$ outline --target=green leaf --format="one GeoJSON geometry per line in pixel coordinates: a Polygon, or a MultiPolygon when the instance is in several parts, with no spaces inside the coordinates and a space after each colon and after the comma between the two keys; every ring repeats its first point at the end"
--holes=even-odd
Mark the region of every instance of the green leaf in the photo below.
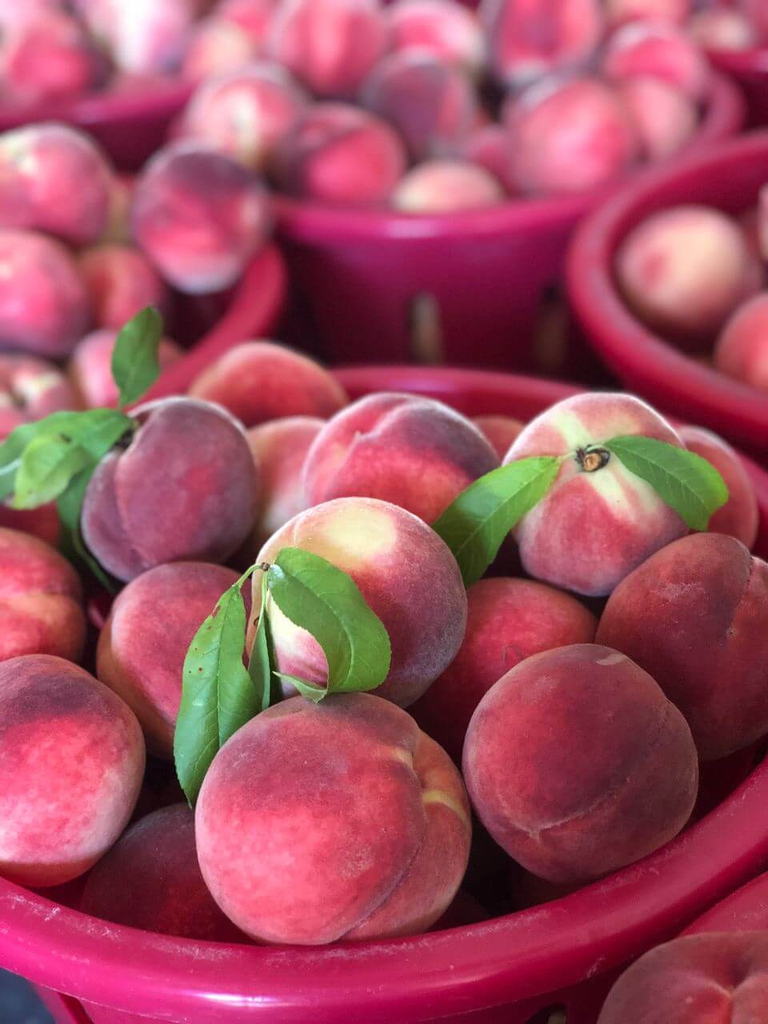
{"type": "Polygon", "coordinates": [[[174,752],[177,775],[190,804],[194,804],[206,773],[215,755],[228,738],[261,710],[262,694],[258,693],[244,663],[246,612],[241,588],[256,567],[251,567],[218,601],[212,613],[199,628],[188,650],[183,667],[182,694],[174,740],[174,752]]]}
{"type": "Polygon", "coordinates": [[[72,479],[69,486],[59,498],[57,502],[57,507],[62,527],[62,537],[60,545],[69,559],[82,561],[106,590],[114,595],[119,589],[117,581],[104,571],[101,566],[88,550],[82,538],[80,523],[82,505],[87,486],[96,467],[96,462],[91,462],[82,472],[72,479]]]}
{"type": "Polygon", "coordinates": [[[555,481],[560,467],[560,459],[548,456],[522,459],[492,471],[475,481],[458,496],[432,526],[450,548],[458,562],[464,582],[467,587],[481,578],[496,556],[506,536],[523,516],[539,502],[555,481]]]}
{"type": "Polygon", "coordinates": [[[160,373],[159,360],[159,347],[163,333],[163,321],[158,309],[148,306],[135,315],[119,332],[112,356],[112,374],[119,391],[119,406],[123,408],[133,403],[145,393],[157,379],[160,373]]]}
{"type": "Polygon", "coordinates": [[[16,474],[20,466],[24,450],[36,438],[43,435],[55,435],[60,432],[68,435],[82,413],[74,412],[57,412],[42,420],[22,425],[13,430],[0,447],[0,500],[4,500],[14,492],[16,474]]]}
{"type": "Polygon", "coordinates": [[[13,507],[20,509],[36,508],[59,497],[68,486],[73,477],[86,467],[90,460],[89,453],[79,445],[59,435],[51,436],[40,434],[27,445],[21,457],[15,480],[13,507]]]}
{"type": "Polygon", "coordinates": [[[271,597],[290,621],[310,632],[322,647],[328,666],[327,693],[370,691],[381,684],[389,673],[391,654],[389,637],[382,623],[370,608],[350,576],[320,556],[302,549],[289,547],[281,550],[276,560],[267,571],[267,580],[271,597]]]}
{"type": "Polygon", "coordinates": [[[680,515],[689,528],[706,532],[712,514],[728,501],[728,489],[720,473],[705,459],[695,453],[660,440],[641,436],[623,436],[614,438],[602,446],[618,458],[629,471],[651,485],[664,502],[680,515]]]}
{"type": "Polygon", "coordinates": [[[272,702],[272,667],[273,659],[266,606],[267,606],[267,578],[266,573],[262,573],[261,582],[261,599],[259,616],[254,636],[248,667],[248,671],[258,699],[260,704],[260,710],[266,710],[272,702]]]}
{"type": "Polygon", "coordinates": [[[308,681],[296,676],[287,673],[273,672],[275,677],[285,681],[294,687],[300,695],[306,697],[315,703],[319,703],[328,695],[328,691],[326,687],[308,681]]]}

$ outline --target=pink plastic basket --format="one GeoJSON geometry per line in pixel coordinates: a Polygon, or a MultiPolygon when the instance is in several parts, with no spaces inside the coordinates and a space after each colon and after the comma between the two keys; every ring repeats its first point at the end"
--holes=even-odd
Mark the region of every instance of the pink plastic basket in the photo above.
{"type": "MultiPolygon", "coordinates": [[[[561,372],[567,363],[561,353],[531,343],[546,318],[551,287],[559,281],[567,242],[580,219],[606,196],[603,188],[599,193],[558,199],[511,201],[491,209],[443,216],[413,216],[376,211],[349,211],[281,199],[276,202],[278,237],[287,255],[296,303],[301,312],[294,333],[303,345],[310,336],[323,357],[334,363],[433,362],[561,372]]],[[[714,81],[708,109],[692,151],[737,132],[743,123],[744,103],[733,84],[718,77],[714,81]]]]}
{"type": "Polygon", "coordinates": [[[707,51],[711,64],[722,73],[728,76],[738,84],[746,98],[748,109],[748,119],[751,126],[768,126],[768,46],[740,52],[713,50],[707,51]]]}
{"type": "MultiPolygon", "coordinates": [[[[68,1024],[138,1024],[161,1021],[188,1024],[343,1024],[393,1024],[445,1020],[478,1024],[545,1024],[550,1007],[566,1006],[568,1024],[592,1024],[616,969],[654,944],[672,936],[705,909],[759,872],[768,859],[768,763],[758,767],[733,795],[664,850],[626,870],[557,902],[484,923],[415,937],[356,945],[314,948],[229,946],[178,940],[105,924],[6,882],[0,882],[0,963],[50,990],[73,994],[82,1004],[58,1003],[58,1021],[68,1024]]],[[[527,419],[571,392],[569,387],[536,379],[480,372],[402,367],[343,370],[337,376],[354,397],[380,390],[403,390],[441,398],[469,415],[500,413],[527,419]]],[[[768,473],[747,462],[759,494],[761,512],[760,551],[768,553],[768,473]]]]}

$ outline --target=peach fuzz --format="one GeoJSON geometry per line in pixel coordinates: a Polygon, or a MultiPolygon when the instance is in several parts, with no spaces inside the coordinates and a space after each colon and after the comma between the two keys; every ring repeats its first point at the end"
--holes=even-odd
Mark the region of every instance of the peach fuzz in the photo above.
{"type": "Polygon", "coordinates": [[[127,446],[114,449],[100,462],[86,489],[81,516],[81,527],[85,544],[107,572],[124,582],[157,565],[167,562],[198,560],[222,563],[242,545],[255,517],[258,497],[258,479],[243,427],[220,406],[192,399],[170,398],[136,407],[134,414],[140,424],[127,446]]]}
{"type": "Polygon", "coordinates": [[[260,941],[309,945],[420,933],[435,923],[453,900],[466,870],[471,834],[469,807],[460,775],[444,752],[420,731],[408,713],[368,693],[331,696],[317,705],[299,696],[259,714],[231,738],[218,753],[204,781],[196,810],[196,834],[201,871],[220,908],[247,934],[260,941]]]}
{"type": "Polygon", "coordinates": [[[134,579],[117,595],[99,639],[96,658],[96,672],[98,679],[119,695],[135,713],[143,729],[148,749],[159,757],[172,758],[174,730],[181,696],[183,664],[189,647],[197,631],[225,591],[237,581],[237,572],[221,566],[197,562],[177,562],[157,566],[134,579]]]}
{"type": "Polygon", "coordinates": [[[746,1024],[765,1024],[768,1001],[768,932],[744,931],[737,934],[712,934],[688,936],[657,947],[644,955],[621,976],[610,992],[598,1019],[598,1024],[655,1024],[666,1021],[682,1024],[729,1024],[742,1021],[746,1024]]]}
{"type": "Polygon", "coordinates": [[[349,402],[346,393],[329,372],[312,359],[289,348],[268,341],[250,341],[232,348],[195,379],[189,390],[191,396],[220,404],[234,415],[247,427],[290,416],[312,416],[325,419],[340,410],[349,402]]]}
{"type": "Polygon", "coordinates": [[[3,627],[0,637],[0,660],[4,661],[21,655],[46,654],[77,661],[83,653],[86,629],[81,582],[73,568],[55,549],[36,537],[11,529],[0,528],[0,617],[3,627]]]}
{"type": "Polygon", "coordinates": [[[651,215],[628,233],[616,253],[616,276],[623,296],[634,313],[648,326],[687,348],[699,347],[713,336],[742,301],[759,290],[762,272],[739,225],[719,210],[700,205],[685,205],[667,209],[651,215]]]}
{"type": "Polygon", "coordinates": [[[689,725],[702,760],[716,760],[748,746],[768,733],[768,564],[753,556],[738,540],[718,533],[691,534],[657,552],[619,584],[605,607],[598,627],[597,640],[621,651],[653,675],[669,699],[681,710],[689,725]]]}
{"type": "Polygon", "coordinates": [[[181,141],[158,151],[145,166],[136,183],[131,203],[130,220],[135,240],[167,281],[186,294],[202,294],[223,290],[234,284],[253,255],[263,246],[270,228],[270,217],[265,190],[256,178],[234,160],[194,143],[181,141]]]}
{"type": "Polygon", "coordinates": [[[388,44],[388,27],[383,13],[376,0],[284,0],[274,12],[266,46],[267,54],[290,71],[317,96],[323,98],[354,99],[364,80],[386,51],[388,44]]]}
{"type": "Polygon", "coordinates": [[[525,425],[523,422],[512,417],[501,415],[486,415],[475,417],[472,421],[476,427],[480,430],[495,450],[499,459],[504,459],[512,444],[523,430],[525,425]]]}
{"type": "Polygon", "coordinates": [[[219,942],[243,942],[247,939],[225,916],[214,901],[203,879],[197,860],[195,837],[194,814],[187,804],[176,804],[152,812],[131,826],[88,876],[79,906],[82,912],[113,923],[171,936],[219,942]]]}
{"type": "MultiPolygon", "coordinates": [[[[103,329],[89,333],[78,344],[68,364],[68,375],[81,404],[86,408],[116,407],[118,403],[119,393],[112,374],[111,366],[112,356],[118,334],[117,330],[103,329]]],[[[182,351],[173,341],[163,338],[158,351],[158,359],[161,371],[174,364],[182,355],[182,351]]]]}
{"type": "Polygon", "coordinates": [[[698,763],[692,737],[685,720],[647,673],[621,654],[605,646],[578,644],[531,656],[512,669],[487,692],[472,717],[464,746],[463,773],[474,810],[497,843],[527,870],[549,882],[582,883],[631,864],[663,846],[682,830],[693,809],[698,787],[698,763]]]}
{"type": "Polygon", "coordinates": [[[436,159],[418,165],[406,174],[394,191],[392,198],[393,207],[406,213],[450,213],[492,206],[504,201],[504,191],[496,177],[480,166],[458,160],[436,159]]]}
{"type": "Polygon", "coordinates": [[[14,658],[0,664],[0,874],[19,885],[47,887],[67,882],[84,873],[113,845],[127,823],[137,799],[145,765],[145,750],[140,728],[131,710],[112,692],[79,667],[60,658],[42,654],[14,658]]]}
{"type": "Polygon", "coordinates": [[[706,49],[735,51],[751,49],[758,45],[759,37],[754,27],[746,16],[737,10],[712,8],[700,11],[693,15],[688,23],[688,34],[700,46],[706,49]]]}
{"type": "Polygon", "coordinates": [[[307,98],[285,71],[277,65],[261,62],[207,81],[200,86],[186,108],[180,126],[180,137],[196,139],[229,156],[248,168],[264,171],[271,162],[277,143],[287,135],[307,103],[307,98]]]}
{"type": "Polygon", "coordinates": [[[150,304],[162,310],[168,305],[168,291],[162,279],[143,254],[131,245],[115,243],[104,243],[85,250],[78,258],[78,266],[89,296],[92,323],[97,327],[118,330],[137,313],[150,304]]]}
{"type": "Polygon", "coordinates": [[[602,61],[602,70],[608,79],[616,82],[639,77],[657,78],[682,91],[694,101],[699,101],[704,98],[709,84],[711,72],[705,56],[684,31],[670,24],[658,23],[635,23],[621,29],[611,37],[602,61]]]}
{"type": "Polygon", "coordinates": [[[660,80],[650,77],[632,77],[618,84],[617,92],[632,117],[638,134],[643,155],[647,160],[654,161],[665,159],[677,152],[691,140],[696,133],[698,122],[698,111],[696,105],[683,91],[660,80]]]}
{"type": "MultiPolygon", "coordinates": [[[[467,613],[467,598],[455,558],[439,536],[415,516],[395,505],[369,498],[342,498],[316,506],[298,515],[277,532],[259,552],[257,562],[273,562],[283,547],[294,546],[321,556],[351,576],[371,609],[381,620],[391,639],[392,657],[389,675],[375,692],[401,706],[412,704],[451,663],[460,647],[464,635],[467,613]]],[[[278,670],[320,684],[327,682],[327,664],[319,644],[307,631],[289,621],[270,599],[269,610],[274,651],[278,670]]],[[[260,607],[260,580],[254,577],[253,592],[254,610],[260,607]]]]}
{"type": "Polygon", "coordinates": [[[254,555],[270,536],[296,515],[307,508],[303,485],[303,472],[306,455],[312,443],[324,425],[324,419],[308,416],[291,416],[263,424],[248,431],[248,442],[260,476],[261,494],[257,516],[248,546],[254,555]]]}
{"type": "Polygon", "coordinates": [[[599,0],[560,0],[556,4],[550,0],[483,0],[481,11],[493,71],[498,80],[508,86],[521,87],[554,72],[582,66],[588,62],[602,35],[603,21],[599,0]]]}
{"type": "Polygon", "coordinates": [[[479,105],[473,84],[462,71],[421,52],[396,52],[382,60],[366,81],[360,97],[364,106],[394,126],[404,141],[412,159],[417,161],[439,156],[448,156],[458,151],[478,121],[479,105]]]}
{"type": "Polygon", "coordinates": [[[476,16],[456,0],[397,0],[385,9],[390,31],[390,49],[395,52],[406,51],[427,52],[441,61],[459,67],[474,77],[482,74],[485,58],[485,44],[482,31],[476,16]]]}
{"type": "Polygon", "coordinates": [[[607,596],[624,577],[659,548],[688,532],[684,522],[658,495],[650,485],[626,469],[617,458],[602,448],[591,461],[587,449],[619,436],[644,436],[682,447],[682,441],[669,424],[649,406],[628,394],[595,392],[577,395],[556,404],[529,423],[513,444],[503,464],[534,456],[555,456],[563,458],[555,483],[541,501],[519,521],[515,531],[523,567],[532,577],[590,596],[607,596]]]}
{"type": "Polygon", "coordinates": [[[525,658],[544,651],[571,644],[592,643],[598,625],[594,615],[570,595],[534,581],[510,578],[483,579],[469,588],[467,627],[462,645],[454,661],[410,710],[420,727],[443,747],[456,762],[460,763],[464,738],[472,715],[483,697],[500,678],[525,658]]]}
{"type": "Polygon", "coordinates": [[[511,176],[517,188],[523,193],[537,195],[578,193],[615,181],[631,168],[639,157],[639,138],[631,117],[612,88],[596,78],[583,77],[562,82],[544,81],[508,101],[504,109],[504,119],[508,127],[511,176]]]}
{"type": "Polygon", "coordinates": [[[755,490],[738,453],[725,441],[717,435],[701,427],[684,426],[680,428],[679,435],[687,448],[707,460],[719,471],[725,482],[729,493],[728,502],[710,518],[708,531],[732,536],[739,540],[748,548],[752,549],[757,536],[759,525],[759,512],[755,490]]]}
{"type": "Polygon", "coordinates": [[[44,360],[22,355],[0,354],[0,441],[21,424],[41,419],[57,411],[77,409],[79,405],[78,399],[66,378],[57,366],[44,360]]]}
{"type": "Polygon", "coordinates": [[[454,499],[474,480],[498,467],[498,460],[492,447],[479,430],[464,416],[439,401],[403,394],[381,392],[358,400],[330,420],[319,434],[308,453],[304,473],[304,488],[309,504],[314,505],[335,498],[353,496],[376,498],[401,506],[429,523],[434,522],[454,499]]]}
{"type": "Polygon", "coordinates": [[[736,311],[725,325],[714,350],[714,364],[717,369],[731,377],[751,386],[768,392],[768,293],[764,292],[755,296],[736,311]]]}
{"type": "Polygon", "coordinates": [[[298,119],[293,129],[277,147],[273,171],[276,182],[283,191],[299,198],[331,205],[363,207],[384,205],[406,169],[407,157],[402,140],[386,121],[354,106],[337,103],[321,103],[311,107],[298,119]]]}
{"type": "Polygon", "coordinates": [[[181,77],[194,82],[199,82],[229,72],[234,68],[244,67],[258,56],[258,49],[247,33],[236,24],[217,15],[213,15],[198,22],[191,33],[184,55],[180,70],[181,77]]]}
{"type": "Polygon", "coordinates": [[[0,266],[4,267],[0,282],[0,349],[11,349],[59,359],[69,354],[88,327],[89,315],[87,295],[73,258],[62,244],[44,235],[29,231],[0,229],[0,266]]]}

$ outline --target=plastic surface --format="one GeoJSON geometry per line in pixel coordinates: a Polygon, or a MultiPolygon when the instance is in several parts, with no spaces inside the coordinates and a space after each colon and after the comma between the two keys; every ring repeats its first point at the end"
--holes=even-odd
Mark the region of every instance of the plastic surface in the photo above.
{"type": "MultiPolygon", "coordinates": [[[[544,337],[540,346],[530,344],[545,324],[551,288],[560,280],[566,244],[579,220],[605,198],[605,188],[594,194],[552,199],[510,201],[489,209],[442,216],[414,216],[377,211],[340,210],[281,198],[277,200],[277,237],[284,247],[302,316],[295,325],[296,339],[315,338],[321,356],[334,363],[409,362],[488,366],[561,374],[568,367],[560,351],[551,351],[544,337]]],[[[739,92],[724,78],[715,79],[708,109],[692,150],[735,133],[743,124],[744,104],[739,92]]]]}
{"type": "Polygon", "coordinates": [[[713,66],[736,81],[742,90],[747,100],[749,122],[751,126],[768,126],[768,47],[737,52],[714,50],[708,51],[708,56],[713,66]]]}
{"type": "Polygon", "coordinates": [[[730,379],[704,363],[692,360],[640,323],[629,310],[616,288],[612,271],[615,251],[628,232],[647,216],[659,210],[682,203],[704,203],[737,215],[755,204],[759,188],[768,181],[768,132],[761,132],[729,142],[673,168],[657,172],[624,190],[587,220],[579,230],[569,254],[567,274],[569,298],[580,323],[597,354],[627,386],[661,408],[711,428],[764,460],[768,459],[768,394],[730,379]]]}
{"type": "MultiPolygon", "coordinates": [[[[668,937],[761,870],[768,857],[768,764],[763,764],[713,812],[655,856],[567,898],[486,923],[410,938],[348,946],[309,948],[229,946],[172,939],[99,922],[0,880],[0,964],[46,987],[78,996],[94,1024],[139,1024],[146,1019],[190,1024],[307,1024],[347,1024],[410,1024],[438,1019],[476,1024],[544,1024],[540,1011],[560,1004],[568,1007],[568,1024],[592,1024],[617,967],[668,937]]],[[[354,397],[382,389],[411,391],[440,398],[468,414],[501,413],[528,419],[573,389],[543,380],[480,372],[401,367],[347,369],[337,375],[354,397]]],[[[768,472],[749,465],[761,502],[760,552],[768,554],[768,472]]]]}

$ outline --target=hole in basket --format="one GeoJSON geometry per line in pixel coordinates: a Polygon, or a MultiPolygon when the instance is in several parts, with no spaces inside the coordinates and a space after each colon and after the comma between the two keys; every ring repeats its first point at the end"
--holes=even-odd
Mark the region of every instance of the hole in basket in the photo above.
{"type": "Polygon", "coordinates": [[[409,311],[410,356],[413,362],[423,365],[438,365],[445,362],[443,335],[439,305],[434,295],[427,293],[419,293],[412,299],[409,311]]]}
{"type": "Polygon", "coordinates": [[[569,316],[567,307],[561,288],[555,285],[548,288],[542,293],[534,326],[533,351],[536,369],[543,373],[552,374],[562,370],[565,364],[567,355],[569,324],[569,316]]]}
{"type": "Polygon", "coordinates": [[[567,1024],[567,1011],[565,1006],[561,1005],[551,1006],[539,1011],[525,1022],[525,1024],[567,1024]]]}

